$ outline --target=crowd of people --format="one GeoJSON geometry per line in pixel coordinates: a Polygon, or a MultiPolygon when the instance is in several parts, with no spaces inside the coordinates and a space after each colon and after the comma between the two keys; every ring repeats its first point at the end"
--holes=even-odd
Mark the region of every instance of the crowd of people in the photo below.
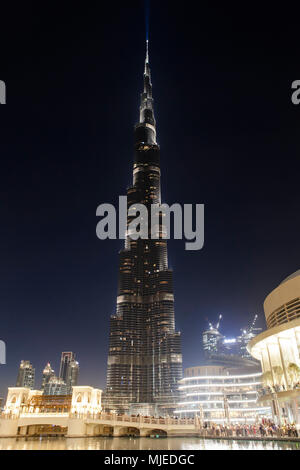
{"type": "Polygon", "coordinates": [[[200,431],[203,436],[212,437],[257,437],[261,438],[268,437],[275,437],[279,438],[284,437],[291,438],[300,436],[294,423],[290,424],[287,423],[280,426],[269,420],[263,420],[263,422],[251,425],[251,424],[234,424],[223,425],[212,423],[204,423],[200,431]]]}
{"type": "MultiPolygon", "coordinates": [[[[269,386],[265,386],[260,390],[259,394],[260,396],[267,395],[275,393],[280,393],[278,392],[286,391],[285,385],[283,384],[279,385],[277,384],[272,385],[274,386],[267,385],[269,386]]],[[[300,382],[296,382],[291,389],[295,390],[299,390],[300,388],[300,382]]]]}

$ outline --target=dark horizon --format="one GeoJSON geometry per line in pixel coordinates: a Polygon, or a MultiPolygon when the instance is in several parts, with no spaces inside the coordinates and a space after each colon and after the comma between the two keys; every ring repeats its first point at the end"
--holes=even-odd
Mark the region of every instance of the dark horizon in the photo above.
{"type": "MultiPolygon", "coordinates": [[[[74,351],[80,365],[79,384],[105,387],[109,318],[114,311],[117,289],[118,255],[124,241],[99,241],[96,236],[96,207],[103,202],[115,204],[131,183],[133,134],[141,91],[145,41],[144,2],[135,0],[129,5],[119,4],[84,7],[72,3],[46,8],[31,2],[19,6],[17,14],[8,6],[2,7],[5,20],[0,35],[3,46],[0,78],[7,84],[7,105],[1,107],[1,253],[0,286],[1,338],[7,345],[7,365],[0,365],[0,396],[5,398],[7,387],[15,385],[20,360],[30,360],[36,370],[36,385],[40,385],[43,367],[49,361],[57,374],[61,351],[74,351]]],[[[150,57],[159,143],[161,148],[162,202],[205,203],[205,244],[201,251],[184,251],[184,241],[169,241],[169,265],[174,271],[176,329],[181,331],[184,368],[202,362],[201,334],[208,321],[216,322],[219,313],[223,315],[221,330],[226,336],[234,336],[258,314],[260,326],[265,327],[263,304],[265,297],[287,276],[299,269],[299,107],[291,103],[291,83],[299,77],[299,54],[297,48],[297,14],[273,5],[271,11],[253,6],[244,13],[243,7],[202,7],[200,16],[191,7],[184,9],[177,2],[152,2],[150,18],[150,57]]]]}

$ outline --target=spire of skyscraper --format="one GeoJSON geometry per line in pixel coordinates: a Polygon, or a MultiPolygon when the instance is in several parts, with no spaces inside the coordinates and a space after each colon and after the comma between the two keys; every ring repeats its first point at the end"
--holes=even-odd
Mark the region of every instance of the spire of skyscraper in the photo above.
{"type": "Polygon", "coordinates": [[[145,64],[147,64],[148,63],[149,65],[149,41],[147,38],[146,40],[146,55],[145,64]]]}
{"type": "MultiPolygon", "coordinates": [[[[146,54],[144,70],[144,74],[143,78],[144,82],[143,92],[141,94],[140,115],[139,124],[147,124],[154,127],[154,131],[156,135],[155,125],[156,125],[154,114],[151,76],[149,60],[149,42],[150,41],[146,40],[146,54]]],[[[156,139],[152,142],[151,140],[149,143],[156,143],[156,139]]],[[[148,140],[145,141],[148,142],[148,140]]]]}
{"type": "MultiPolygon", "coordinates": [[[[107,376],[106,409],[129,412],[135,410],[142,414],[142,410],[159,409],[159,414],[171,413],[179,399],[178,382],[182,375],[181,334],[175,331],[174,302],[172,272],[168,267],[167,242],[161,235],[163,229],[162,224],[159,231],[160,239],[131,239],[127,231],[125,247],[120,253],[119,282],[116,313],[111,317],[107,376]]],[[[143,77],[144,84],[141,98],[139,122],[135,125],[135,139],[133,171],[133,185],[127,190],[128,206],[138,203],[143,203],[151,215],[151,204],[161,204],[160,173],[160,149],[156,140],[156,124],[154,113],[149,57],[149,44],[147,39],[145,65],[143,77]]],[[[128,216],[127,225],[132,220],[128,216]]]]}

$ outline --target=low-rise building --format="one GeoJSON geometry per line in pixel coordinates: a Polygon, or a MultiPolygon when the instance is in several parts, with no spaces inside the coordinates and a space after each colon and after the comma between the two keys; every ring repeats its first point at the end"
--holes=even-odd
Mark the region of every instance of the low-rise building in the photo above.
{"type": "Polygon", "coordinates": [[[74,386],[71,395],[44,395],[41,390],[31,390],[27,387],[9,387],[5,406],[3,411],[0,416],[0,437],[26,436],[49,435],[64,435],[81,436],[89,434],[90,430],[86,420],[93,418],[97,419],[102,410],[101,399],[102,390],[87,386],[74,386]]]}
{"type": "Polygon", "coordinates": [[[190,417],[199,416],[203,422],[223,424],[231,424],[252,423],[260,421],[263,418],[272,418],[270,405],[263,405],[258,403],[259,392],[262,386],[261,379],[262,374],[259,370],[247,371],[236,369],[229,369],[223,366],[215,366],[201,366],[185,369],[184,377],[180,382],[180,388],[183,398],[175,412],[179,417],[190,417]]]}

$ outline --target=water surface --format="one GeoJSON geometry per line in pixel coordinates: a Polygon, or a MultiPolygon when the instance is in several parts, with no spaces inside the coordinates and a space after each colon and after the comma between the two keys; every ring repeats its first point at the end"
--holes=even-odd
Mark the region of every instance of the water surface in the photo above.
{"type": "Polygon", "coordinates": [[[245,441],[205,439],[194,437],[182,437],[160,438],[158,439],[146,437],[137,438],[119,437],[112,438],[106,437],[83,438],[45,437],[29,437],[27,438],[0,438],[0,450],[106,450],[110,451],[117,450],[182,450],[186,451],[199,450],[300,450],[300,443],[296,442],[289,442],[275,441],[271,442],[265,441],[245,441]]]}

